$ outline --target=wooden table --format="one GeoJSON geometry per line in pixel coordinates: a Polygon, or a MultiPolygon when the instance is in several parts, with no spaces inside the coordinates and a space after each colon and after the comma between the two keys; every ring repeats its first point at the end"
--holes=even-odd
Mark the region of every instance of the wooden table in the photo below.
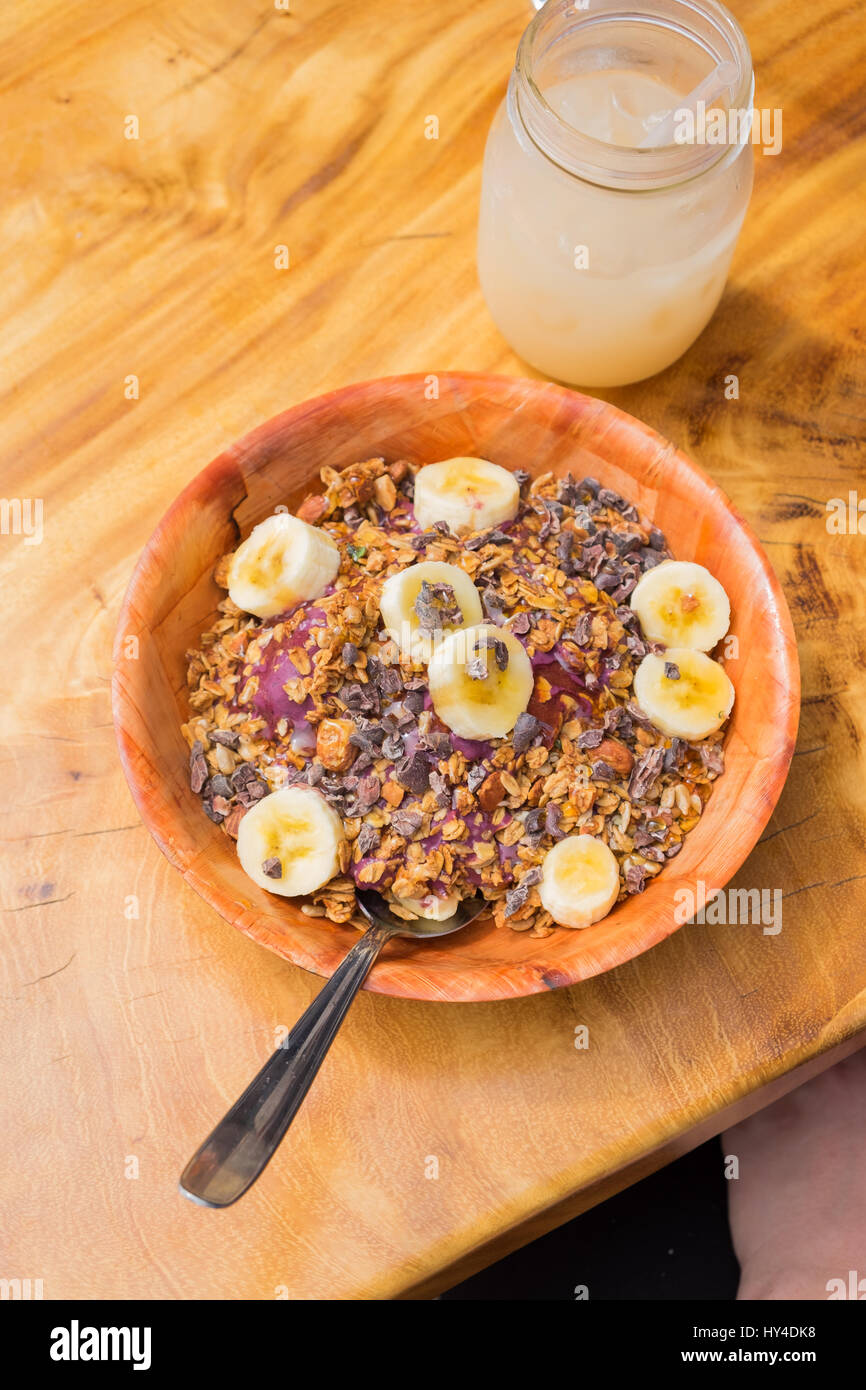
{"type": "Polygon", "coordinates": [[[44,542],[0,535],[0,564],[11,615],[4,631],[4,1050],[3,1277],[43,1278],[45,1298],[363,1298],[427,1296],[653,1170],[861,1044],[866,1026],[864,788],[866,594],[859,579],[866,539],[827,533],[824,503],[860,487],[863,426],[862,128],[858,87],[866,36],[856,8],[735,0],[756,58],[759,106],[784,108],[784,153],[757,158],[755,194],[722,306],[697,345],[663,376],[607,395],[690,451],[724,486],[761,535],[787,592],[801,643],[804,694],[799,747],[778,810],[737,883],[785,890],[783,931],[693,925],[632,964],[574,989],[499,1005],[433,1005],[362,995],[280,1155],[249,1196],[224,1214],[195,1208],[176,1195],[180,1167],[321,984],[250,943],[185,889],[138,822],[116,758],[108,694],[115,615],[136,556],[166,506],[194,473],[241,433],[288,405],[352,379],[449,367],[526,373],[489,322],[475,278],[474,239],[482,146],[529,12],[522,2],[339,5],[292,0],[292,14],[262,0],[210,3],[30,0],[2,11],[4,496],[44,500],[44,542]],[[574,1048],[576,1025],[589,1025],[590,1049],[574,1048]],[[428,115],[439,116],[439,140],[424,138],[428,115]],[[290,269],[274,267],[279,245],[289,247],[290,269]],[[734,373],[740,398],[725,399],[725,377],[734,373]]]}

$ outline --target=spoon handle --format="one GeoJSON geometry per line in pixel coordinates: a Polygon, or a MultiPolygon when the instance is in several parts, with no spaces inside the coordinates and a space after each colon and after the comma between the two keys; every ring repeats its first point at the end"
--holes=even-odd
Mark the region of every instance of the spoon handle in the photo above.
{"type": "Polygon", "coordinates": [[[278,1147],[306,1095],[350,1005],[384,944],[394,932],[393,926],[376,923],[357,942],[275,1052],[189,1162],[179,1180],[182,1193],[201,1204],[221,1208],[234,1203],[258,1177],[278,1147]]]}

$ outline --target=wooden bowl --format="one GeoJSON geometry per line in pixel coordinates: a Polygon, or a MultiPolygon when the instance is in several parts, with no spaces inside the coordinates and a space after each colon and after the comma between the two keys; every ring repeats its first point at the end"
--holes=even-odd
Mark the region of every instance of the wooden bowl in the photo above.
{"type": "Polygon", "coordinates": [[[489,916],[439,943],[391,942],[365,984],[372,991],[426,1000],[479,1001],[520,996],[573,984],[639,955],[677,930],[678,888],[722,888],[753,848],[778,799],[792,757],[799,712],[799,671],[790,614],[768,559],[727,498],[700,468],[648,427],[606,403],[545,382],[476,374],[393,377],[349,386],[295,407],[262,425],[213,461],[182,491],[151,538],[134,572],[120,618],[113,685],[114,716],[123,766],[140,813],[162,850],[193,888],[223,916],[260,944],[307,969],[328,977],[357,938],[355,930],[303,915],[299,908],[256,887],[241,870],[232,840],[208,820],[188,784],[188,755],[179,727],[186,717],[184,653],[210,624],[222,593],[211,579],[216,561],[278,504],[295,505],[318,484],[318,470],[325,463],[337,468],[376,454],[428,462],[457,455],[481,455],[511,469],[593,476],[625,495],[666,534],[676,558],[700,561],[721,581],[730,598],[740,656],[726,665],[737,694],[726,746],[726,768],[698,825],[686,838],[685,848],[644,891],[620,904],[605,920],[584,931],[557,930],[544,940],[494,926],[489,916]]]}

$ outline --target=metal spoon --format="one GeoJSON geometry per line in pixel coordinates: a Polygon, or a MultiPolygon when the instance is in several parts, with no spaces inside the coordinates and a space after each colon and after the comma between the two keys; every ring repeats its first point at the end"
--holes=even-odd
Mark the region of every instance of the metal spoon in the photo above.
{"type": "Polygon", "coordinates": [[[455,932],[477,917],[487,904],[479,894],[460,903],[454,915],[441,921],[420,918],[410,923],[393,915],[383,897],[370,889],[357,892],[359,907],[371,924],[315,998],[286,1038],[186,1166],[180,1180],[180,1191],[196,1203],[219,1208],[231,1205],[253,1184],[274,1154],[301,1105],[356,994],[384,945],[395,935],[430,939],[455,932]]]}

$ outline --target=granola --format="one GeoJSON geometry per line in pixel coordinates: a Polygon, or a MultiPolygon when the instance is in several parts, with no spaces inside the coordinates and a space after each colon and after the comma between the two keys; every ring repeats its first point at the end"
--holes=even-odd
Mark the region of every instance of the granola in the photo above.
{"type": "MultiPolygon", "coordinates": [[[[630,502],[592,478],[517,475],[520,503],[513,521],[458,537],[444,521],[420,530],[412,506],[416,463],[376,457],[342,470],[322,469],[323,493],[306,498],[296,515],[326,532],[339,547],[339,572],[325,594],[270,619],[253,618],[225,597],[211,626],[188,656],[190,783],[208,817],[234,839],[246,810],[271,791],[296,784],[316,788],[343,821],[340,873],[301,904],[306,914],[361,925],[355,886],[372,886],[399,899],[480,891],[490,902],[496,924],[543,938],[555,928],[539,897],[542,862],[552,846],[573,833],[594,836],[610,847],[619,867],[619,899],[644,891],[697,823],[724,765],[723,728],[695,741],[666,735],[647,718],[634,699],[634,672],[648,652],[664,653],[662,645],[648,641],[628,600],[641,576],[671,556],[662,532],[644,521],[630,502]],[[457,565],[476,584],[487,622],[520,640],[532,665],[532,697],[507,736],[483,740],[460,738],[441,722],[431,705],[424,654],[400,647],[384,628],[378,603],[385,579],[421,560],[457,565]]],[[[424,584],[414,607],[420,626],[432,631],[455,614],[455,593],[447,584],[424,584]]],[[[509,659],[504,640],[491,639],[491,659],[503,671],[509,659]]],[[[228,555],[217,566],[216,582],[227,588],[228,555]]],[[[678,679],[676,664],[665,661],[665,678],[678,679]]],[[[264,871],[278,877],[279,860],[264,871]]]]}

